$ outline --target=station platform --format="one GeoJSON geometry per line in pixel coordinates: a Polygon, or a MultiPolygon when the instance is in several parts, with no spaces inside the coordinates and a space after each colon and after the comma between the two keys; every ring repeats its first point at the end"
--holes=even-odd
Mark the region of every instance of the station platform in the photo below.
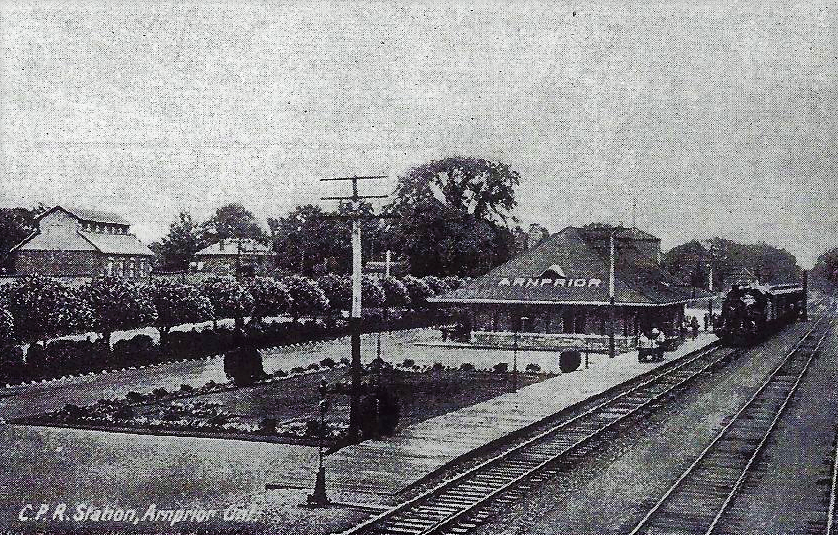
{"type": "MultiPolygon", "coordinates": [[[[717,339],[714,334],[702,333],[694,340],[689,339],[676,350],[666,353],[664,362],[638,363],[636,351],[621,354],[611,360],[607,355],[591,354],[588,368],[557,376],[483,402],[418,423],[403,430],[396,436],[380,440],[369,440],[342,449],[326,457],[327,488],[333,500],[372,506],[393,504],[399,492],[455,460],[502,437],[523,429],[557,413],[677,358],[708,345],[717,339]]],[[[276,484],[290,488],[311,488],[316,468],[316,462],[305,467],[297,464],[294,470],[284,470],[276,484]]]]}

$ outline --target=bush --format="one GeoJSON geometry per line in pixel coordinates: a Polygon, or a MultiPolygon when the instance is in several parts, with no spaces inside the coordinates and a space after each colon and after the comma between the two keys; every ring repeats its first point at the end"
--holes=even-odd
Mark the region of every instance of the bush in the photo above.
{"type": "Polygon", "coordinates": [[[445,368],[444,367],[441,362],[435,362],[432,366],[431,370],[434,371],[441,371],[445,368]]]}
{"type": "Polygon", "coordinates": [[[476,370],[474,364],[470,363],[464,363],[460,365],[460,370],[468,372],[472,372],[476,370]]]}
{"type": "Polygon", "coordinates": [[[237,385],[251,385],[257,380],[264,376],[264,372],[262,356],[257,349],[251,346],[246,346],[233,349],[225,353],[224,358],[224,370],[226,375],[237,385]]]}
{"type": "Polygon", "coordinates": [[[343,365],[345,366],[349,366],[350,364],[350,359],[347,357],[342,357],[339,362],[343,365]]]}
{"type": "Polygon", "coordinates": [[[540,373],[541,369],[540,365],[533,363],[528,363],[525,368],[525,372],[531,374],[536,374],[540,373]]]}
{"type": "Polygon", "coordinates": [[[493,373],[500,374],[504,374],[508,373],[508,369],[509,367],[508,363],[504,362],[500,362],[502,363],[498,363],[493,366],[493,373]]]}
{"type": "Polygon", "coordinates": [[[320,365],[317,363],[312,363],[307,366],[308,371],[309,370],[318,370],[320,369],[320,365]]]}
{"type": "Polygon", "coordinates": [[[186,384],[182,384],[180,387],[180,392],[187,393],[191,393],[194,391],[194,387],[190,385],[186,384]]]}
{"type": "Polygon", "coordinates": [[[574,350],[565,350],[560,355],[560,370],[564,373],[569,373],[578,369],[581,364],[581,352],[574,350]]]}
{"type": "Polygon", "coordinates": [[[28,378],[29,372],[25,366],[23,350],[17,346],[7,346],[5,347],[0,347],[0,384],[8,383],[12,384],[20,382],[28,378]]]}
{"type": "Polygon", "coordinates": [[[161,388],[156,388],[152,390],[152,395],[155,397],[159,398],[163,398],[169,395],[168,391],[164,388],[160,387],[161,388]]]}
{"type": "Polygon", "coordinates": [[[144,395],[134,391],[132,391],[127,394],[126,395],[126,400],[131,403],[139,403],[143,401],[144,401],[145,397],[144,395]]]}
{"type": "Polygon", "coordinates": [[[422,308],[427,305],[427,299],[434,294],[426,282],[413,276],[408,275],[401,279],[408,292],[411,307],[415,309],[422,308]]]}
{"type": "Polygon", "coordinates": [[[117,341],[113,346],[111,357],[111,362],[114,367],[123,367],[140,364],[156,363],[162,361],[159,349],[150,336],[139,334],[130,339],[117,341]]]}
{"type": "Polygon", "coordinates": [[[433,296],[437,296],[441,294],[446,292],[448,288],[446,286],[444,282],[439,278],[435,276],[425,276],[420,280],[424,281],[431,291],[433,296]]]}
{"type": "Polygon", "coordinates": [[[109,354],[103,342],[94,342],[87,340],[55,340],[47,344],[44,348],[42,374],[47,377],[58,377],[70,373],[83,372],[102,369],[106,365],[109,354]]]}
{"type": "Polygon", "coordinates": [[[364,437],[390,436],[395,432],[400,416],[400,404],[398,398],[388,390],[383,389],[374,394],[367,396],[361,400],[360,415],[360,421],[361,431],[364,437]]]}
{"type": "Polygon", "coordinates": [[[320,361],[320,365],[326,368],[330,369],[335,367],[336,366],[336,362],[330,357],[326,357],[320,361]]]}
{"type": "Polygon", "coordinates": [[[305,368],[298,366],[296,367],[294,367],[290,370],[292,374],[300,374],[305,372],[306,371],[305,368]]]}
{"type": "Polygon", "coordinates": [[[265,434],[276,434],[276,430],[277,422],[275,418],[266,418],[261,419],[259,426],[259,432],[265,434]]]}
{"type": "Polygon", "coordinates": [[[412,368],[415,364],[415,363],[414,359],[407,358],[403,360],[402,366],[405,368],[412,368]]]}

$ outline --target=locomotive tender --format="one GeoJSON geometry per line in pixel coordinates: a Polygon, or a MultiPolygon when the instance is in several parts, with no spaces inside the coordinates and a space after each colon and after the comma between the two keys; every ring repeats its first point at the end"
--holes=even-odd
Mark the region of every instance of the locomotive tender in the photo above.
{"type": "Polygon", "coordinates": [[[771,335],[784,325],[795,321],[801,316],[806,305],[806,293],[803,285],[796,283],[766,286],[750,285],[734,286],[728,293],[723,304],[719,323],[715,328],[715,332],[726,345],[740,346],[753,344],[771,335]]]}

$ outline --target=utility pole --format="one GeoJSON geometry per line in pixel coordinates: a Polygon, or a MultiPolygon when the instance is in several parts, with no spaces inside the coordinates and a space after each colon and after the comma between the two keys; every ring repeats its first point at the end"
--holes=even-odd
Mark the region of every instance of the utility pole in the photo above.
{"type": "Polygon", "coordinates": [[[359,176],[321,179],[321,181],[352,181],[352,195],[348,197],[322,197],[321,200],[333,200],[344,201],[348,200],[352,202],[352,212],[350,216],[352,227],[352,304],[350,317],[351,349],[351,396],[348,433],[350,440],[357,440],[360,436],[360,403],[362,372],[360,342],[362,327],[361,309],[362,311],[361,290],[362,267],[361,230],[361,223],[360,204],[362,199],[387,198],[387,195],[358,195],[358,180],[384,179],[386,175],[379,176],[359,176]]]}
{"type": "MultiPolygon", "coordinates": [[[[713,289],[713,243],[711,238],[708,249],[709,250],[708,289],[712,295],[713,289]]],[[[714,297],[711,295],[708,300],[708,311],[710,320],[712,323],[713,313],[713,301],[714,297]]]]}
{"type": "Polygon", "coordinates": [[[609,247],[610,251],[609,274],[609,357],[614,358],[616,353],[615,346],[615,240],[615,232],[622,229],[619,227],[611,227],[609,234],[609,247]]]}

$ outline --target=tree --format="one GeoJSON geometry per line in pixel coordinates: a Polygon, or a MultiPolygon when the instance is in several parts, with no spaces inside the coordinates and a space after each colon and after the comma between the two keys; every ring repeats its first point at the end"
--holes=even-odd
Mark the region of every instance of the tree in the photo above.
{"type": "Polygon", "coordinates": [[[368,276],[363,276],[361,282],[362,307],[367,308],[379,308],[385,305],[385,295],[381,286],[378,281],[368,276]]]}
{"type": "Polygon", "coordinates": [[[16,340],[14,325],[14,319],[5,302],[0,301],[0,350],[3,350],[17,341],[16,340]]]}
{"type": "Polygon", "coordinates": [[[820,255],[811,271],[813,285],[820,287],[823,290],[834,294],[838,288],[838,248],[834,248],[820,255]]]}
{"type": "Polygon", "coordinates": [[[152,243],[150,247],[160,259],[161,264],[165,269],[176,270],[185,270],[196,253],[202,249],[206,244],[199,236],[200,230],[194,222],[189,212],[181,211],[178,215],[178,219],[170,224],[168,234],[158,242],[152,243]]]}
{"type": "Polygon", "coordinates": [[[172,327],[180,324],[207,321],[214,317],[212,305],[207,297],[201,295],[196,287],[189,285],[162,281],[151,285],[150,294],[158,314],[156,325],[160,333],[161,347],[168,344],[168,335],[172,327]]]}
{"type": "Polygon", "coordinates": [[[267,242],[267,235],[253,214],[239,203],[231,203],[217,209],[214,215],[200,226],[200,235],[205,244],[216,243],[223,239],[253,239],[263,243],[267,242]]]}
{"type": "Polygon", "coordinates": [[[129,280],[123,278],[103,276],[94,278],[90,283],[83,288],[83,296],[93,312],[93,327],[101,333],[108,348],[110,348],[111,335],[114,331],[131,329],[151,324],[157,319],[157,313],[147,288],[135,284],[129,280]]]}
{"type": "Polygon", "coordinates": [[[407,307],[410,303],[410,297],[407,289],[404,283],[398,279],[392,276],[383,278],[380,282],[384,295],[384,305],[387,307],[407,307]]]}
{"type": "Polygon", "coordinates": [[[0,208],[0,262],[0,270],[5,269],[10,270],[12,266],[6,265],[5,258],[10,249],[22,241],[32,233],[36,228],[36,224],[35,219],[38,214],[44,211],[44,206],[40,206],[30,209],[20,207],[14,208],[0,208]]]}
{"type": "Polygon", "coordinates": [[[283,315],[288,312],[291,299],[287,288],[280,282],[272,278],[264,277],[256,277],[251,280],[248,290],[253,299],[250,323],[257,323],[266,317],[283,315]]]}
{"type": "Polygon", "coordinates": [[[329,303],[323,291],[318,287],[316,282],[310,279],[297,275],[293,275],[282,279],[282,283],[287,288],[290,298],[289,313],[295,323],[302,317],[312,316],[313,317],[328,310],[329,303]]]}
{"type": "Polygon", "coordinates": [[[505,223],[511,218],[510,212],[516,205],[514,188],[519,184],[520,175],[506,164],[470,157],[453,156],[415,167],[399,178],[393,207],[402,214],[407,208],[423,206],[434,201],[461,213],[473,215],[476,220],[484,220],[505,223]]]}
{"type": "Polygon", "coordinates": [[[244,324],[244,317],[252,312],[254,304],[254,299],[250,291],[236,279],[228,276],[224,277],[218,276],[206,279],[201,285],[200,293],[208,298],[213,307],[215,318],[233,318],[237,328],[242,328],[244,324]]]}
{"type": "Polygon", "coordinates": [[[412,308],[417,309],[427,305],[427,299],[433,295],[432,291],[424,280],[408,275],[401,279],[407,290],[412,308]]]}
{"type": "Polygon", "coordinates": [[[22,340],[37,340],[52,336],[88,330],[93,321],[92,310],[78,289],[70,287],[54,279],[38,275],[32,275],[16,280],[8,289],[8,309],[12,314],[17,334],[22,340]]]}
{"type": "Polygon", "coordinates": [[[400,251],[409,260],[411,272],[415,275],[479,275],[510,258],[515,250],[515,236],[507,226],[512,220],[511,211],[516,205],[514,190],[519,181],[518,173],[505,164],[476,158],[450,157],[413,168],[399,179],[395,198],[386,211],[399,217],[384,237],[389,248],[400,251]]]}
{"type": "Polygon", "coordinates": [[[349,310],[351,306],[352,292],[352,284],[351,280],[348,276],[329,273],[318,278],[317,283],[323,292],[329,303],[329,310],[334,314],[339,315],[342,311],[349,310]]]}

